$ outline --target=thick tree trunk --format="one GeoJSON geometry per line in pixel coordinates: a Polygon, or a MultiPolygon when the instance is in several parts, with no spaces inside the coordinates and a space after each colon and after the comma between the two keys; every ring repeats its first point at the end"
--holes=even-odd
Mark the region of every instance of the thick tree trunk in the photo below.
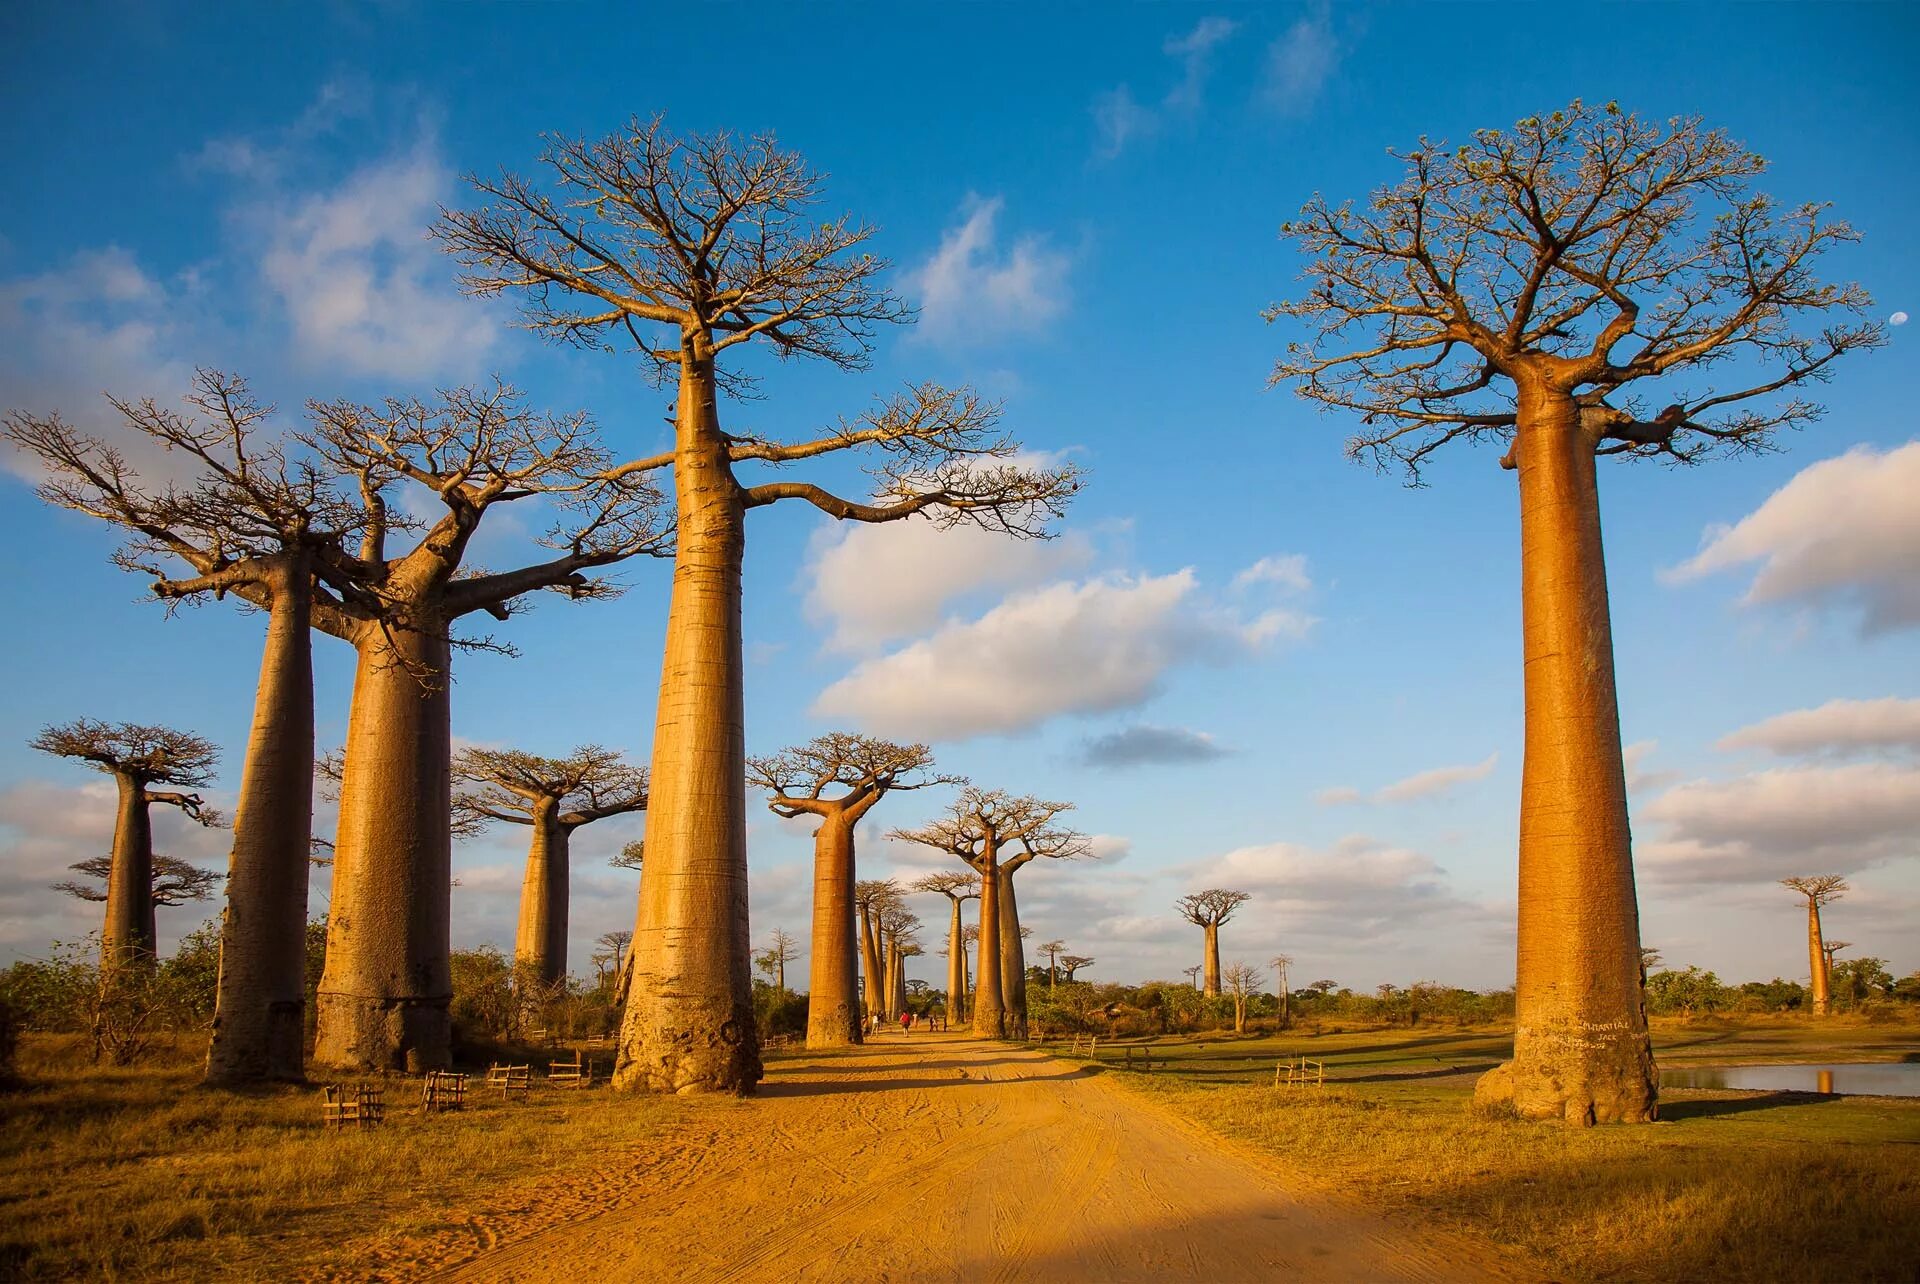
{"type": "Polygon", "coordinates": [[[711,353],[704,340],[692,340],[680,377],[674,470],[678,540],[654,741],[647,841],[634,939],[635,980],[623,1027],[614,1087],[628,1090],[750,1092],[762,1075],[753,1010],[748,916],[741,629],[741,578],[744,550],[744,511],[718,422],[711,353]]]}
{"type": "Polygon", "coordinates": [[[205,1081],[222,1085],[303,1078],[305,939],[311,849],[314,754],[314,709],[311,652],[310,592],[305,566],[295,561],[272,587],[268,627],[234,826],[212,1032],[205,1081]]]}
{"type": "Polygon", "coordinates": [[[898,936],[891,933],[884,933],[882,994],[881,1003],[881,1020],[889,1022],[896,1020],[899,1014],[897,998],[900,987],[899,980],[900,958],[898,936]]]}
{"type": "Polygon", "coordinates": [[[1829,1011],[1831,999],[1829,970],[1818,903],[1809,898],[1809,916],[1808,923],[1811,970],[1810,979],[1812,1010],[1815,1016],[1825,1016],[1829,1011]]]}
{"type": "Polygon", "coordinates": [[[806,1046],[810,1049],[841,1047],[863,1042],[856,977],[854,912],[855,858],[853,826],[841,815],[825,815],[816,833],[808,1015],[806,1046]]]}
{"type": "Polygon", "coordinates": [[[1656,1112],[1656,1090],[1641,980],[1640,947],[1593,447],[1571,400],[1522,389],[1516,450],[1521,506],[1526,726],[1520,821],[1515,1059],[1489,1074],[1476,1094],[1486,1101],[1508,1099],[1521,1115],[1578,1123],[1651,1121],[1656,1112]]]}
{"type": "Polygon", "coordinates": [[[908,1011],[906,977],[907,956],[902,943],[896,940],[891,1008],[895,1020],[908,1011]]]}
{"type": "Polygon", "coordinates": [[[450,1066],[450,754],[449,651],[443,627],[428,621],[424,630],[367,626],[357,639],[358,665],[346,743],[326,961],[318,992],[315,1064],[346,1070],[404,1070],[411,1073],[450,1066]]]}
{"type": "Polygon", "coordinates": [[[566,976],[570,889],[570,832],[559,822],[557,799],[535,803],[532,814],[530,849],[523,884],[515,946],[515,965],[543,987],[550,987],[566,976]]]}
{"type": "Polygon", "coordinates": [[[1203,996],[1218,996],[1221,992],[1221,973],[1219,955],[1219,925],[1216,921],[1204,924],[1205,944],[1203,983],[1203,996]]]}
{"type": "Polygon", "coordinates": [[[133,775],[115,772],[118,801],[101,944],[101,969],[107,972],[130,963],[151,964],[156,954],[156,934],[152,896],[153,860],[151,823],[146,783],[133,775]]]}
{"type": "Polygon", "coordinates": [[[950,1027],[963,1020],[966,985],[966,962],[962,908],[963,900],[953,897],[948,956],[949,961],[947,990],[946,1019],[950,1027]]]}
{"type": "Polygon", "coordinates": [[[1026,971],[1015,889],[1015,879],[1009,870],[1002,873],[999,911],[1000,937],[999,943],[1001,983],[1007,1037],[1018,1039],[1026,1037],[1028,1022],[1027,1018],[1026,971]]]}
{"type": "Polygon", "coordinates": [[[873,924],[871,906],[859,908],[863,975],[866,1011],[876,1020],[883,1019],[884,978],[881,973],[882,959],[873,924]]]}
{"type": "Polygon", "coordinates": [[[981,900],[980,927],[972,1029],[976,1036],[1000,1039],[1007,1038],[1006,1014],[1002,992],[1000,951],[1001,919],[1000,907],[1002,883],[996,854],[989,852],[986,869],[981,870],[981,900]]]}
{"type": "Polygon", "coordinates": [[[1290,1027],[1290,989],[1288,984],[1286,970],[1282,968],[1280,978],[1280,1022],[1283,1029],[1290,1027]]]}

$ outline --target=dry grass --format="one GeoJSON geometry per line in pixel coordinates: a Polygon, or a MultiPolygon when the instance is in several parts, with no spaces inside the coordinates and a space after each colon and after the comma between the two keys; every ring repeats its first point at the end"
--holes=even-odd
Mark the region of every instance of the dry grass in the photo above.
{"type": "MultiPolygon", "coordinates": [[[[1510,1039],[1503,1031],[1355,1032],[1324,1037],[1174,1044],[1168,1073],[1122,1076],[1122,1081],[1190,1120],[1256,1148],[1298,1172],[1404,1215],[1434,1221],[1514,1250],[1544,1277],[1585,1281],[1913,1280],[1920,1257],[1920,1099],[1815,1097],[1806,1094],[1668,1090],[1659,1125],[1580,1130],[1475,1115],[1469,1107],[1474,1073],[1503,1055],[1510,1039]],[[1273,1061],[1285,1052],[1326,1059],[1331,1080],[1325,1089],[1274,1089],[1273,1061]]],[[[1778,1022],[1744,1028],[1726,1023],[1666,1028],[1655,1034],[1668,1063],[1920,1058],[1920,1028],[1778,1022]]]]}
{"type": "Polygon", "coordinates": [[[118,1070],[90,1067],[71,1040],[29,1036],[20,1058],[27,1089],[0,1097],[0,1277],[11,1279],[285,1279],[297,1272],[365,1261],[381,1241],[445,1231],[449,1210],[482,1210],[519,1199],[541,1175],[575,1167],[580,1156],[640,1148],[672,1114],[674,1103],[604,1091],[561,1092],[537,1083],[529,1099],[509,1105],[472,1087],[465,1112],[429,1116],[414,1113],[416,1086],[402,1079],[389,1083],[387,1123],[376,1130],[322,1130],[316,1088],[285,1088],[254,1094],[218,1093],[195,1086],[205,1043],[177,1045],[153,1065],[118,1070]]]}

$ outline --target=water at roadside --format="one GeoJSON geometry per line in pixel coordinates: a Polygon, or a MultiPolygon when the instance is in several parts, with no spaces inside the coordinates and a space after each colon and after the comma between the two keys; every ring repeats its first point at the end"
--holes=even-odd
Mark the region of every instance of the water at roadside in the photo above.
{"type": "Polygon", "coordinates": [[[1660,1085],[1667,1088],[1713,1088],[1809,1092],[1845,1095],[1880,1095],[1920,1097],[1920,1063],[1857,1063],[1849,1064],[1784,1064],[1720,1067],[1695,1067],[1661,1070],[1660,1085]]]}

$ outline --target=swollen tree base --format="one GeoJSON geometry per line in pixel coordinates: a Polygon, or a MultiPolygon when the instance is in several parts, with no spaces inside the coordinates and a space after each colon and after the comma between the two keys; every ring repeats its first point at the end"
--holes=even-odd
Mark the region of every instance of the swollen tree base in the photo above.
{"type": "Polygon", "coordinates": [[[1576,1126],[1615,1123],[1649,1123],[1657,1118],[1656,1080],[1649,1037],[1644,1028],[1593,1025],[1583,1028],[1570,1026],[1516,1030],[1516,1058],[1482,1075],[1475,1086],[1474,1103],[1480,1109],[1508,1108],[1523,1118],[1561,1121],[1576,1126]]]}
{"type": "MultiPolygon", "coordinates": [[[[666,995],[669,1001],[653,1010],[673,1013],[681,1022],[671,1027],[637,1027],[630,1018],[623,1029],[612,1085],[616,1090],[671,1093],[685,1095],[707,1092],[748,1093],[763,1075],[751,1009],[707,1009],[699,1004],[700,995],[666,995]]],[[[645,984],[644,978],[636,977],[636,988],[645,984]]]]}
{"type": "Polygon", "coordinates": [[[447,998],[392,998],[320,993],[316,1005],[320,1034],[314,1050],[314,1064],[328,1068],[417,1074],[427,1070],[451,1068],[451,1026],[447,998]]]}

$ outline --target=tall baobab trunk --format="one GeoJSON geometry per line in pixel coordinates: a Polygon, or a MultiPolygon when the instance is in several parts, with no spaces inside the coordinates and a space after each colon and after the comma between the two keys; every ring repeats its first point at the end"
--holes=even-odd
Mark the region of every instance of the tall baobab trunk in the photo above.
{"type": "Polygon", "coordinates": [[[1583,1123],[1650,1120],[1656,1111],[1656,1090],[1640,974],[1640,947],[1593,445],[1571,399],[1522,386],[1516,447],[1521,505],[1526,727],[1520,822],[1515,1056],[1510,1068],[1512,1103],[1521,1114],[1583,1123]]]}
{"type": "Polygon", "coordinates": [[[1831,956],[1826,953],[1818,898],[1808,896],[1808,921],[1810,964],[1810,983],[1813,1015],[1822,1016],[1828,1013],[1831,1000],[1830,968],[1831,956]]]}
{"type": "Polygon", "coordinates": [[[326,962],[319,989],[315,1063],[332,1068],[421,1071],[450,1065],[450,752],[449,649],[444,628],[429,620],[415,627],[366,625],[355,640],[358,664],[345,749],[326,962]]]}
{"type": "Polygon", "coordinates": [[[855,861],[853,827],[842,815],[824,815],[815,836],[813,909],[806,1046],[813,1049],[847,1046],[863,1042],[855,963],[854,915],[855,861]]]}
{"type": "Polygon", "coordinates": [[[946,1020],[949,1027],[963,1020],[967,975],[962,899],[952,897],[952,912],[948,953],[949,962],[947,987],[946,1020]]]}
{"type": "Polygon", "coordinates": [[[900,952],[900,943],[897,933],[884,933],[884,950],[881,1011],[881,1019],[887,1021],[897,1020],[900,1011],[899,996],[902,989],[901,972],[903,962],[900,952]]]}
{"type": "Polygon", "coordinates": [[[907,956],[903,943],[896,938],[894,949],[893,987],[891,993],[892,1014],[895,1020],[908,1011],[906,976],[907,956]]]}
{"type": "Polygon", "coordinates": [[[884,980],[881,974],[882,960],[873,925],[871,905],[859,909],[863,973],[864,977],[866,1010],[877,1020],[883,1017],[884,980]]]}
{"type": "Polygon", "coordinates": [[[152,892],[153,866],[152,831],[146,782],[131,773],[117,771],[113,773],[119,793],[101,946],[101,967],[106,972],[130,963],[152,963],[157,953],[157,938],[152,892]]]}
{"type": "Polygon", "coordinates": [[[304,560],[289,558],[270,588],[268,627],[233,833],[212,1032],[205,1078],[211,1084],[234,1084],[271,1079],[299,1080],[303,1077],[305,940],[312,830],[314,731],[310,591],[304,560]]]}
{"type": "Polygon", "coordinates": [[[977,973],[974,995],[973,1032],[977,1036],[1000,1039],[1007,1038],[1007,1017],[1002,990],[1000,954],[1002,879],[995,854],[989,850],[983,863],[975,867],[981,878],[981,902],[977,973]]]}
{"type": "Polygon", "coordinates": [[[1206,996],[1218,996],[1221,992],[1221,971],[1219,953],[1219,922],[1208,922],[1204,926],[1205,949],[1202,994],[1206,996]]]}
{"type": "Polygon", "coordinates": [[[566,975],[570,888],[570,832],[558,819],[558,801],[547,797],[532,805],[531,841],[521,897],[514,958],[543,987],[554,985],[566,975]]]}
{"type": "Polygon", "coordinates": [[[750,1091],[762,1075],[752,1003],[746,868],[741,613],[741,576],[744,551],[744,499],[729,467],[729,446],[718,425],[710,339],[691,333],[685,340],[676,418],[675,480],[677,545],[652,763],[647,845],[634,938],[635,982],[623,1024],[615,1087],[664,1091],[750,1091]]]}
{"type": "Polygon", "coordinates": [[[1002,871],[998,914],[999,924],[1000,983],[1007,1036],[1013,1038],[1025,1038],[1027,1031],[1026,966],[1018,913],[1014,878],[1010,871],[1002,871]]]}

